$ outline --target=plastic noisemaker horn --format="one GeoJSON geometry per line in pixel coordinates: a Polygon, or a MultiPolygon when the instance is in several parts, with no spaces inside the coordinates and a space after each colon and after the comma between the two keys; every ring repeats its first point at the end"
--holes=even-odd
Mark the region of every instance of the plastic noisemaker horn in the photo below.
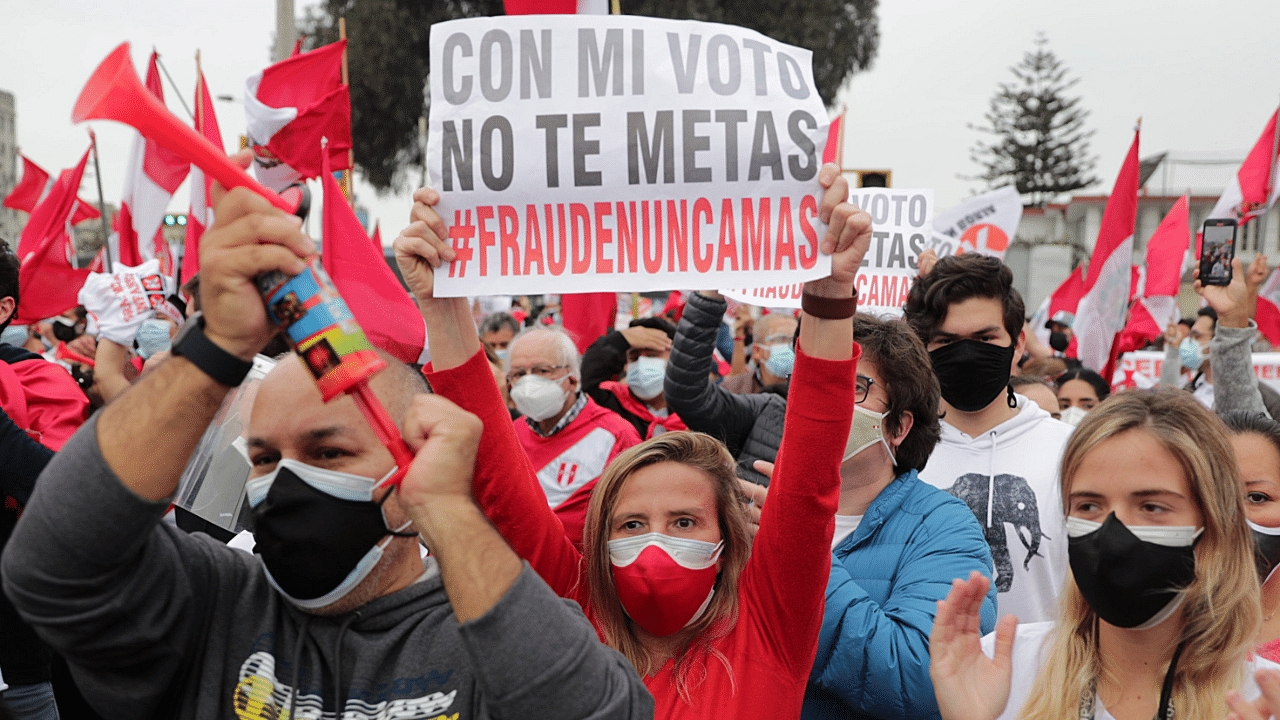
{"type": "MultiPolygon", "coordinates": [[[[414,457],[389,415],[369,387],[369,379],[387,364],[379,357],[316,257],[311,257],[303,273],[293,278],[275,271],[254,278],[271,320],[283,329],[291,345],[312,372],[326,402],[343,393],[350,394],[379,438],[392,454],[399,469],[385,484],[399,484],[414,457]]],[[[77,123],[93,119],[115,120],[132,126],[143,135],[195,165],[227,188],[245,186],[286,212],[293,213],[299,208],[253,179],[211,142],[181,121],[141,84],[131,60],[128,42],[117,47],[95,70],[76,102],[71,119],[77,123]]]]}

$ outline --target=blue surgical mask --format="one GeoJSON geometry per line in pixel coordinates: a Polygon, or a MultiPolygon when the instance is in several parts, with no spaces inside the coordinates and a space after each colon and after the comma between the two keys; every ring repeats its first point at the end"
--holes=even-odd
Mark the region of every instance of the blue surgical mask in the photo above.
{"type": "Polygon", "coordinates": [[[795,360],[795,352],[791,345],[786,343],[766,346],[770,353],[769,357],[765,362],[766,369],[773,375],[780,378],[788,378],[792,372],[795,360]]]}
{"type": "Polygon", "coordinates": [[[641,356],[628,365],[626,376],[627,385],[636,396],[647,401],[655,398],[662,394],[665,379],[667,360],[660,358],[641,356]]]}
{"type": "Polygon", "coordinates": [[[141,325],[136,336],[139,355],[145,359],[149,358],[159,352],[171,350],[171,338],[169,332],[170,324],[156,319],[147,319],[141,325]]]}
{"type": "Polygon", "coordinates": [[[0,343],[3,343],[15,346],[20,346],[24,344],[29,336],[28,326],[24,325],[9,325],[0,335],[0,343]]]}
{"type": "Polygon", "coordinates": [[[1179,347],[1179,353],[1182,366],[1187,369],[1194,371],[1198,369],[1209,356],[1209,348],[1188,336],[1184,338],[1179,347]]]}

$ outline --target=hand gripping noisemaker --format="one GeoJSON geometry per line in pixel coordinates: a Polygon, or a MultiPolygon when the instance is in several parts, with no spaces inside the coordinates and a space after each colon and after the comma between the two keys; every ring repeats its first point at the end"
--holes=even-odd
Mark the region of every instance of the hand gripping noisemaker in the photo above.
{"type": "MultiPolygon", "coordinates": [[[[269,319],[284,330],[289,343],[311,371],[326,403],[344,392],[351,396],[380,440],[392,454],[399,469],[385,484],[399,484],[414,457],[389,415],[368,385],[371,378],[387,364],[379,357],[319,261],[313,255],[302,273],[292,278],[275,270],[254,278],[266,306],[269,319]]],[[[115,120],[132,126],[143,135],[195,165],[227,188],[245,186],[286,212],[295,213],[298,202],[290,202],[256,181],[208,140],[183,123],[143,86],[132,64],[129,43],[121,44],[100,64],[84,87],[73,109],[73,123],[94,119],[115,120]]]]}

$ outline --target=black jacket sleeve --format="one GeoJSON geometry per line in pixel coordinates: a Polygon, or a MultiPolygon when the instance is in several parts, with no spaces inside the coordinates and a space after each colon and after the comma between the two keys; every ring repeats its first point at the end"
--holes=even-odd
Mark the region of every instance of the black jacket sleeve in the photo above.
{"type": "Polygon", "coordinates": [[[691,294],[676,333],[666,375],[664,389],[668,408],[679,415],[689,429],[707,433],[721,440],[736,458],[751,430],[768,401],[765,394],[737,395],[709,381],[716,335],[727,305],[723,299],[712,299],[695,292],[691,294]]]}
{"type": "Polygon", "coordinates": [[[52,450],[38,443],[14,423],[4,411],[0,408],[0,468],[5,468],[0,474],[0,495],[13,498],[19,504],[25,506],[29,500],[37,478],[54,454],[52,450]]]}

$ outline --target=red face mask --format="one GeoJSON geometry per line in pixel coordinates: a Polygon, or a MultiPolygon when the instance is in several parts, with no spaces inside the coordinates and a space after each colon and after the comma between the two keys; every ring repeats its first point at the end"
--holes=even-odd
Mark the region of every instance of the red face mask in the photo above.
{"type": "Polygon", "coordinates": [[[711,600],[718,572],[716,564],[723,544],[677,538],[657,533],[610,541],[609,547],[618,596],[628,616],[645,631],[657,636],[669,636],[686,627],[699,617],[711,600]]]}

